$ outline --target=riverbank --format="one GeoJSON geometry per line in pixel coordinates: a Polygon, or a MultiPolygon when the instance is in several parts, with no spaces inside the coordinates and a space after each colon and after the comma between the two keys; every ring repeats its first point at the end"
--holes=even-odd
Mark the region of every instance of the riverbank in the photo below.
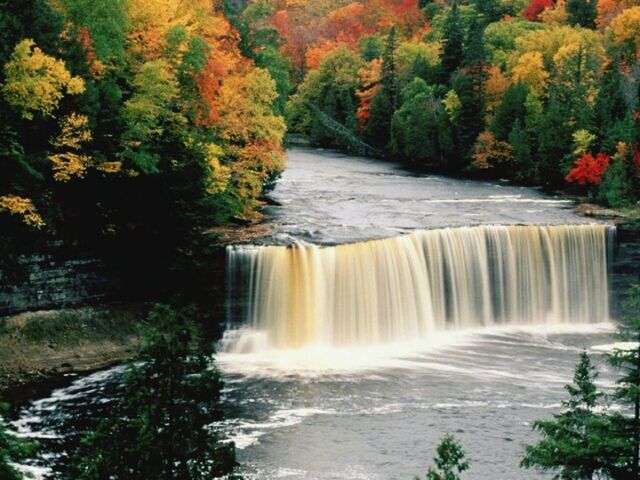
{"type": "Polygon", "coordinates": [[[53,387],[66,383],[69,376],[85,374],[133,359],[136,355],[141,342],[140,323],[147,309],[144,305],[111,304],[68,309],[22,313],[0,319],[0,397],[12,403],[19,403],[53,387]]]}

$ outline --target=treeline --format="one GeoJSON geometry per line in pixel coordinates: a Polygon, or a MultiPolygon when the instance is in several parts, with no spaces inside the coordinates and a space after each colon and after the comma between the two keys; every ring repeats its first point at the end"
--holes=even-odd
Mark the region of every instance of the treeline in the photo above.
{"type": "MultiPolygon", "coordinates": [[[[128,269],[153,267],[157,272],[170,270],[197,257],[203,233],[209,228],[235,219],[242,221],[256,219],[263,189],[268,188],[284,167],[283,137],[286,129],[276,82],[265,65],[267,53],[247,46],[246,35],[231,24],[232,9],[221,0],[26,0],[18,2],[0,0],[0,162],[0,267],[7,277],[18,254],[36,250],[55,240],[68,246],[104,251],[128,269]]],[[[280,54],[274,50],[274,65],[280,54]]]]}
{"type": "Polygon", "coordinates": [[[450,1],[382,0],[355,2],[332,0],[311,1],[253,0],[244,14],[255,25],[272,25],[285,40],[281,52],[292,61],[293,79],[299,81],[286,109],[291,130],[307,134],[315,144],[349,148],[349,143],[338,137],[313,113],[316,107],[389,156],[450,173],[500,178],[557,189],[571,188],[607,204],[620,207],[631,206],[640,198],[640,116],[639,97],[640,75],[640,3],[636,0],[457,0],[450,1]]]}

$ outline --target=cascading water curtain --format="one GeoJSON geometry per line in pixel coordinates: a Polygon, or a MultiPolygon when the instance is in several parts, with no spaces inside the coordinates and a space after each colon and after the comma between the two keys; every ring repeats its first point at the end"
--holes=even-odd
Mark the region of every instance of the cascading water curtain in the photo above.
{"type": "Polygon", "coordinates": [[[608,252],[615,229],[605,224],[557,226],[487,226],[421,231],[399,237],[331,247],[309,245],[250,247],[229,247],[228,254],[230,302],[230,321],[266,333],[269,348],[297,348],[315,344],[342,346],[380,344],[426,337],[433,331],[505,324],[521,325],[541,323],[589,323],[605,321],[609,315],[608,272],[608,252]]]}

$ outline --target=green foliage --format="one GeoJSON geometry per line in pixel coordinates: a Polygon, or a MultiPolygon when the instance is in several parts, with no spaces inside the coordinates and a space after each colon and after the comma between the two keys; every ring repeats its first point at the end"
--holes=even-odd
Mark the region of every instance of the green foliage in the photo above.
{"type": "Polygon", "coordinates": [[[489,59],[491,63],[505,69],[508,62],[509,56],[516,48],[516,39],[528,31],[546,29],[545,25],[537,22],[533,22],[523,19],[514,19],[507,22],[503,21],[498,21],[490,24],[485,28],[484,39],[485,47],[489,59]]]}
{"type": "Polygon", "coordinates": [[[452,75],[462,62],[463,56],[464,41],[466,32],[462,20],[457,2],[454,2],[453,6],[448,12],[442,29],[443,35],[443,46],[440,61],[440,78],[443,83],[447,83],[452,75]]]}
{"type": "Polygon", "coordinates": [[[363,64],[358,54],[345,47],[340,47],[327,55],[322,62],[318,70],[311,71],[300,86],[297,94],[291,98],[287,107],[289,119],[296,119],[301,131],[310,135],[313,142],[320,144],[325,143],[335,145],[340,145],[340,140],[323,123],[317,116],[311,114],[309,104],[313,104],[329,117],[350,129],[354,134],[357,130],[356,111],[357,100],[356,95],[359,79],[358,73],[363,64]]]}
{"type": "Polygon", "coordinates": [[[284,114],[286,103],[292,88],[290,78],[291,62],[284,58],[276,48],[270,46],[266,46],[255,53],[257,66],[268,69],[271,77],[275,82],[278,95],[278,99],[274,102],[275,112],[281,115],[284,114]]]}
{"type": "Polygon", "coordinates": [[[127,126],[123,138],[126,148],[124,157],[129,159],[145,173],[158,173],[158,164],[160,160],[160,152],[157,152],[158,141],[162,138],[166,128],[171,128],[177,125],[184,124],[185,119],[178,114],[174,113],[175,103],[179,94],[179,89],[177,80],[166,62],[162,60],[156,60],[145,63],[139,70],[132,83],[134,94],[124,104],[123,118],[127,126]]]}
{"type": "Polygon", "coordinates": [[[638,198],[638,190],[637,182],[634,182],[634,177],[637,177],[637,166],[633,157],[633,153],[626,144],[622,143],[618,147],[616,154],[612,158],[611,164],[606,172],[599,187],[599,200],[608,205],[614,207],[633,207],[634,199],[638,198]]]}
{"type": "Polygon", "coordinates": [[[0,479],[5,480],[23,480],[24,476],[17,470],[13,466],[16,462],[23,461],[33,456],[35,453],[37,446],[34,442],[28,442],[17,437],[8,430],[3,417],[7,412],[9,408],[8,404],[0,402],[0,479]]]}
{"type": "Polygon", "coordinates": [[[524,125],[527,112],[525,105],[529,91],[526,85],[520,84],[514,84],[509,87],[502,97],[502,101],[495,111],[493,120],[490,126],[490,130],[498,140],[507,140],[515,121],[519,121],[521,125],[524,125]]]}
{"type": "Polygon", "coordinates": [[[582,352],[575,370],[573,383],[565,387],[570,396],[568,400],[563,402],[565,409],[562,413],[555,415],[553,420],[535,421],[532,427],[542,434],[542,439],[535,445],[528,445],[521,464],[523,468],[536,468],[542,471],[556,471],[558,479],[587,480],[599,475],[608,478],[617,471],[620,462],[619,443],[612,433],[616,425],[608,416],[595,412],[602,394],[596,387],[597,372],[586,352],[582,352]]]}
{"type": "Polygon", "coordinates": [[[76,27],[83,27],[90,31],[93,44],[99,59],[111,64],[125,61],[125,51],[124,47],[129,26],[129,20],[127,14],[127,0],[111,0],[107,2],[96,0],[58,0],[64,14],[76,27]]]}
{"type": "Polygon", "coordinates": [[[0,229],[11,234],[0,236],[2,270],[8,275],[20,273],[15,261],[20,254],[38,250],[53,240],[104,254],[119,273],[137,283],[137,272],[152,271],[151,279],[181,285],[175,273],[201,256],[204,230],[235,218],[257,219],[259,199],[266,185],[282,170],[282,113],[289,90],[288,61],[279,56],[276,29],[266,27],[238,35],[220,10],[207,8],[200,2],[143,2],[139,0],[58,0],[26,0],[22,2],[0,1],[0,160],[4,168],[0,180],[0,229]],[[221,103],[234,101],[227,85],[239,86],[234,77],[256,78],[257,67],[265,66],[270,81],[260,81],[259,87],[236,92],[241,101],[258,105],[259,115],[248,117],[256,111],[244,108],[231,120],[220,118],[221,103]],[[237,125],[250,125],[249,133],[263,132],[239,143],[229,139],[238,132],[237,125]],[[275,79],[278,95],[272,95],[271,79],[275,79]],[[212,145],[224,153],[211,156],[212,145]]]}
{"type": "Polygon", "coordinates": [[[630,290],[627,299],[623,304],[624,316],[617,326],[616,338],[624,343],[624,347],[617,348],[609,357],[611,364],[620,369],[621,375],[617,381],[617,385],[614,396],[620,403],[629,407],[631,411],[631,415],[621,417],[622,429],[622,439],[630,454],[627,458],[627,468],[630,473],[630,478],[638,478],[640,474],[640,285],[633,285],[630,290]]]}
{"type": "MultiPolygon", "coordinates": [[[[426,480],[460,480],[460,475],[465,471],[469,469],[469,463],[466,458],[466,454],[462,446],[454,436],[447,434],[443,438],[438,445],[436,451],[436,457],[434,457],[435,467],[430,467],[426,476],[426,480]]],[[[418,476],[415,480],[419,480],[418,476]]]]}
{"type": "Polygon", "coordinates": [[[538,181],[539,175],[537,168],[537,164],[533,158],[532,147],[532,142],[529,134],[526,128],[524,128],[520,120],[516,120],[508,136],[508,143],[512,146],[515,166],[515,173],[512,177],[517,181],[521,182],[534,181],[538,181]]]}
{"type": "Polygon", "coordinates": [[[123,398],[113,410],[111,417],[100,422],[96,430],[85,437],[70,475],[80,480],[154,478],[182,480],[215,478],[232,473],[235,464],[233,443],[223,443],[210,425],[222,418],[219,403],[222,384],[220,375],[211,362],[212,347],[201,338],[198,328],[192,319],[193,309],[175,310],[165,305],[158,305],[150,314],[139,362],[128,367],[123,398]]]}
{"type": "Polygon", "coordinates": [[[365,35],[359,39],[358,43],[358,47],[363,60],[370,61],[381,57],[384,49],[384,40],[382,37],[374,35],[365,35]]]}
{"type": "Polygon", "coordinates": [[[402,107],[395,112],[392,122],[391,131],[391,148],[393,153],[412,162],[430,165],[441,165],[449,152],[451,141],[451,130],[442,101],[436,95],[435,89],[422,80],[417,78],[402,91],[403,102],[402,107]]]}
{"type": "Polygon", "coordinates": [[[566,5],[566,9],[568,16],[569,23],[573,25],[578,25],[587,28],[595,29],[596,25],[595,21],[597,16],[597,1],[593,0],[567,0],[566,5]]]}

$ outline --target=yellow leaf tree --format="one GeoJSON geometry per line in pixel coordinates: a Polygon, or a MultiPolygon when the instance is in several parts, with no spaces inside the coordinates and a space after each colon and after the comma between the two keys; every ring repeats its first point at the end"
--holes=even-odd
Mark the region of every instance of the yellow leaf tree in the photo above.
{"type": "Polygon", "coordinates": [[[49,117],[57,108],[61,99],[67,94],[78,94],[84,92],[84,82],[80,77],[72,76],[65,66],[64,62],[46,54],[36,46],[34,40],[26,39],[17,44],[13,52],[10,61],[5,64],[5,82],[2,88],[3,95],[8,104],[20,112],[22,118],[32,120],[36,112],[49,117]]]}

